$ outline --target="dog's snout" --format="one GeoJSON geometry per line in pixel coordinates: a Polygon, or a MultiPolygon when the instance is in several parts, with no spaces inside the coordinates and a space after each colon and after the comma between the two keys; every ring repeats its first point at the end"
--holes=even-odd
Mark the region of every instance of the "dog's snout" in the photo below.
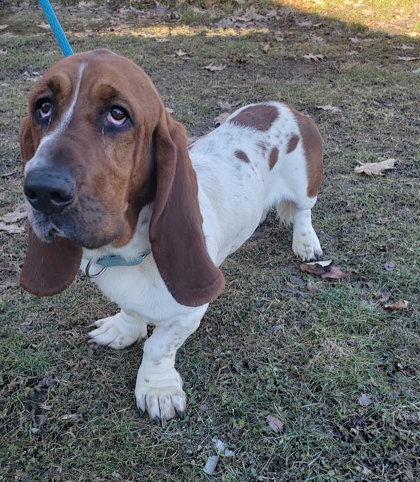
{"type": "Polygon", "coordinates": [[[27,199],[35,210],[48,214],[59,213],[67,206],[71,205],[74,202],[76,189],[74,177],[69,172],[61,170],[36,170],[28,173],[25,179],[24,186],[24,193],[27,199]]]}

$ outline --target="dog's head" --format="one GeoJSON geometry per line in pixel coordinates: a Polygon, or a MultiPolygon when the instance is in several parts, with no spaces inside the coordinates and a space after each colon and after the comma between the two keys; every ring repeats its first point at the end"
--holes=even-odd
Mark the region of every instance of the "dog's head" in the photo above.
{"type": "Polygon", "coordinates": [[[186,133],[183,126],[171,119],[151,81],[144,71],[128,59],[104,49],[71,56],[56,63],[37,83],[30,94],[28,116],[22,120],[20,135],[21,152],[24,163],[24,188],[30,225],[28,250],[21,274],[21,286],[36,295],[49,295],[62,291],[73,279],[79,267],[83,247],[93,249],[111,245],[117,248],[128,243],[133,236],[141,208],[152,202],[154,207],[150,229],[152,251],[162,277],[174,298],[182,304],[194,306],[209,302],[217,296],[223,287],[223,276],[207,255],[202,226],[202,220],[197,199],[197,182],[188,154],[186,133]]]}

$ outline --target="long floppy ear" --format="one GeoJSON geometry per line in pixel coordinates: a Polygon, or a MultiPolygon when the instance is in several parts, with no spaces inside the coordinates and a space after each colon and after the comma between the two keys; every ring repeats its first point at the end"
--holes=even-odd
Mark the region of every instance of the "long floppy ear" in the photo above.
{"type": "Polygon", "coordinates": [[[79,269],[82,256],[82,248],[68,239],[56,237],[53,242],[49,243],[43,242],[37,237],[32,228],[28,225],[28,245],[25,259],[20,276],[20,286],[27,291],[37,296],[50,296],[59,293],[69,286],[74,279],[79,269]]]}
{"type": "MultiPolygon", "coordinates": [[[[20,286],[27,291],[38,296],[47,296],[56,294],[64,290],[73,280],[76,275],[79,268],[82,256],[82,248],[70,240],[56,237],[51,243],[40,241],[29,224],[28,229],[28,244],[26,256],[23,264],[20,276],[20,286]]],[[[21,121],[20,138],[21,157],[25,163],[33,157],[39,140],[35,139],[35,134],[32,130],[30,118],[26,117],[21,121]]]]}
{"type": "Polygon", "coordinates": [[[157,188],[150,228],[150,237],[153,254],[160,273],[169,291],[178,303],[188,306],[199,306],[214,300],[224,288],[224,280],[222,272],[215,266],[208,254],[202,228],[202,219],[197,196],[198,190],[196,176],[188,154],[187,137],[183,126],[173,120],[166,113],[161,116],[160,122],[154,134],[156,167],[157,171],[157,188]]]}

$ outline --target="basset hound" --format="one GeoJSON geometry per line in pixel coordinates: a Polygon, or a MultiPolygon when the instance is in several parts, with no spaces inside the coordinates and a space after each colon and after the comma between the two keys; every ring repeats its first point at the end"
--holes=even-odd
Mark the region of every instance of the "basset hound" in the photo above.
{"type": "Polygon", "coordinates": [[[21,153],[24,164],[24,189],[29,221],[28,246],[20,277],[21,287],[38,296],[52,295],[62,291],[71,283],[80,267],[122,311],[114,315],[97,321],[89,336],[96,344],[122,349],[146,337],[148,324],[155,328],[144,344],[143,356],[137,377],[135,395],[138,410],[162,425],[177,414],[183,417],[187,400],[175,364],[176,351],[198,327],[208,306],[224,289],[224,279],[219,265],[249,238],[272,207],[276,207],[281,221],[293,224],[293,252],[304,260],[319,257],[322,251],[311,221],[311,210],[315,203],[323,175],[323,142],[315,123],[285,103],[269,102],[248,105],[231,114],[221,126],[193,143],[189,149],[185,128],[170,116],[150,79],[141,68],[128,59],[105,49],[69,56],[54,64],[36,84],[30,93],[28,115],[22,120],[20,132],[21,153]]]}

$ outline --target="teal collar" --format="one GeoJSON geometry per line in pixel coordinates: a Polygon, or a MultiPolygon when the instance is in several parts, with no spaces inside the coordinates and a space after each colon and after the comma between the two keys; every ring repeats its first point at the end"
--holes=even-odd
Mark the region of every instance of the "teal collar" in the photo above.
{"type": "Polygon", "coordinates": [[[137,256],[132,258],[125,258],[119,255],[113,254],[100,257],[96,259],[91,258],[88,263],[85,270],[86,274],[89,278],[95,278],[101,275],[107,268],[112,267],[116,267],[135,266],[141,264],[144,259],[151,253],[151,248],[148,248],[147,250],[141,253],[137,256]],[[102,268],[99,272],[92,274],[90,270],[92,264],[96,264],[102,266],[102,268]]]}

